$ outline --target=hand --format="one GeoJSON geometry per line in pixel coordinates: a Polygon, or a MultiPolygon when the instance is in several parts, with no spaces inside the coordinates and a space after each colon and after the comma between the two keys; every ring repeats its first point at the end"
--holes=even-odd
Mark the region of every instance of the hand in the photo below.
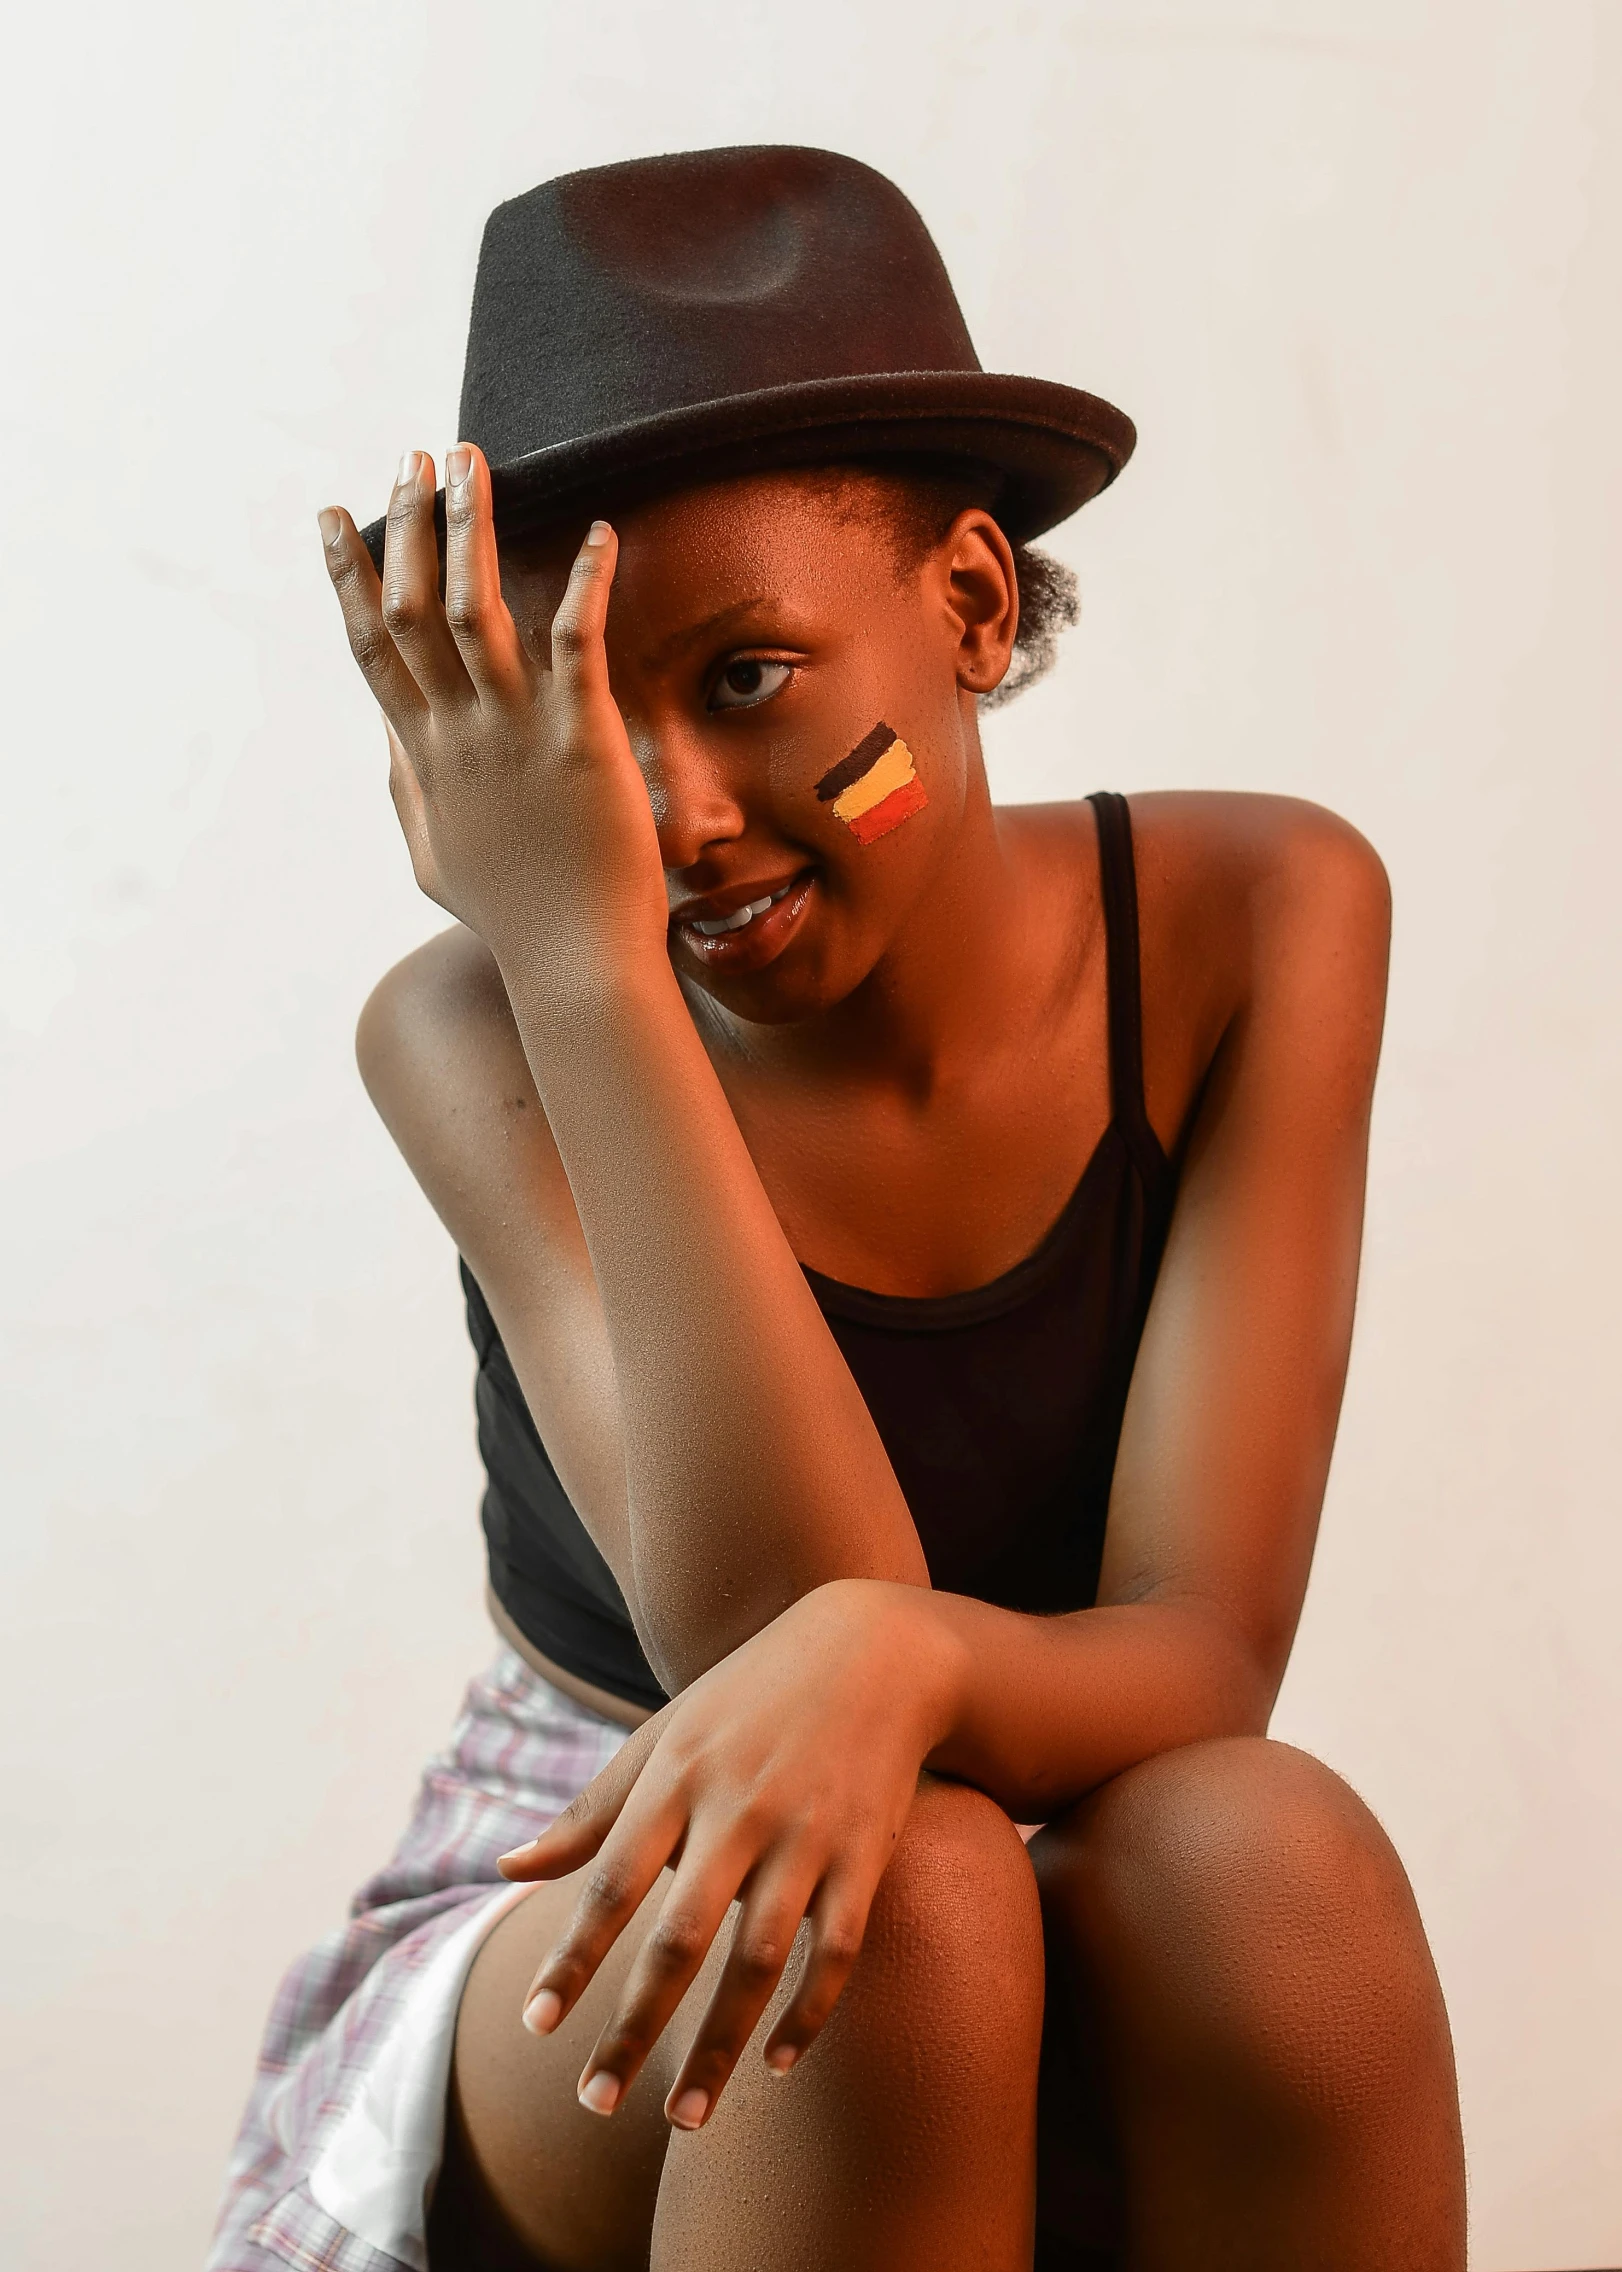
{"type": "Polygon", "coordinates": [[[865,1581],[835,1581],[803,1597],[639,1728],[613,1760],[537,1840],[500,1860],[504,1876],[527,1880],[561,1877],[596,1857],[564,1935],[539,1968],[526,1997],[525,2024],[549,2034],[570,2010],[666,1864],[675,1879],[580,2079],[581,2103],[606,2115],[619,2103],[692,1982],[735,1897],[743,1906],[721,1978],[665,2104],[668,2118],[685,2129],[705,2122],[782,1976],[802,1919],[810,1919],[808,1952],[794,1992],[763,2049],[767,2066],[786,2073],[826,2023],[859,1954],[873,1897],[914,1798],[921,1765],[940,1735],[946,1691],[942,1651],[928,1647],[927,1589],[865,1581]]]}
{"type": "Polygon", "coordinates": [[[390,787],[421,889],[481,935],[503,965],[538,949],[544,961],[572,960],[580,967],[666,949],[667,901],[651,806],[609,685],[604,629],[618,543],[607,523],[593,522],[552,624],[549,670],[527,650],[502,596],[487,465],[478,449],[462,444],[448,454],[446,589],[440,602],[432,461],[408,452],[391,502],[381,581],[348,513],[331,509],[320,516],[326,556],[356,661],[385,715],[391,755],[390,787]]]}

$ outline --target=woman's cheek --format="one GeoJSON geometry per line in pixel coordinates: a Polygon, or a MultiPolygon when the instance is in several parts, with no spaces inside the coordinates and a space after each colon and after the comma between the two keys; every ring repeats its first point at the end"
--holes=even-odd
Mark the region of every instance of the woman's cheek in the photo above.
{"type": "Polygon", "coordinates": [[[926,808],[929,800],[906,742],[886,722],[877,722],[848,755],[827,770],[815,783],[814,796],[865,850],[926,808]]]}

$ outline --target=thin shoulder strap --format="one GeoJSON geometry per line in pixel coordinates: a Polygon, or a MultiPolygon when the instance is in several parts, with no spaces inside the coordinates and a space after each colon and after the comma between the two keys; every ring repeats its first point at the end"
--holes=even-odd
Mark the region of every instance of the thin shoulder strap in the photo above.
{"type": "Polygon", "coordinates": [[[1144,1099],[1138,903],[1129,806],[1124,795],[1101,790],[1088,798],[1095,811],[1106,944],[1107,996],[1112,1114],[1122,1127],[1145,1174],[1156,1179],[1166,1172],[1166,1156],[1149,1120],[1144,1099]]]}

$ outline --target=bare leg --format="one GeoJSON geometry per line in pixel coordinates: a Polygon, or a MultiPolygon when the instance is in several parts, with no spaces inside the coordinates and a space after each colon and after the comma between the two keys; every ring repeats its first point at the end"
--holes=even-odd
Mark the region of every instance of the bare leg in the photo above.
{"type": "Polygon", "coordinates": [[[1236,1739],[1168,1753],[1118,1778],[1033,1841],[1055,1998],[1069,2006],[1077,2032],[1100,2031],[1123,2184],[1131,2272],[1461,2272],[1464,2261],[1464,2177],[1450,2037],[1438,1983],[1406,1876],[1378,1824],[1344,1784],[1307,1755],[1262,1740],[1236,1739]]]}
{"type": "Polygon", "coordinates": [[[581,2109],[574,2089],[589,2050],[613,2009],[625,1975],[671,1881],[666,1871],[565,2024],[550,2038],[536,2038],[520,2024],[524,1996],[535,1969],[564,1926],[578,1891],[575,1877],[539,1886],[501,1920],[479,1952],[464,1991],[458,2018],[444,2159],[428,2233],[431,2272],[528,2272],[541,2263],[551,2272],[646,2272],[648,2243],[669,2131],[661,2103],[674,2070],[660,2045],[611,2122],[581,2109]]]}
{"type": "MultiPolygon", "coordinates": [[[[540,1890],[501,1922],[475,1964],[459,2017],[449,2151],[430,2236],[433,2271],[631,2272],[862,2272],[1029,2272],[1034,2215],[1036,2090],[1043,1973],[1040,1915],[1029,1861],[1009,1820],[979,1793],[926,1778],[878,1894],[861,1957],[827,2029],[788,2077],[771,2074],[752,2045],[703,2131],[671,2134],[662,2102],[720,1970],[720,1945],[620,2111],[606,2121],[577,2107],[574,2084],[662,1897],[657,1887],[586,1997],[552,2039],[530,2038],[518,2021],[523,1991],[574,1899],[569,1881],[540,1890]]],[[[756,2030],[762,2041],[781,1998],[756,2030]]]]}

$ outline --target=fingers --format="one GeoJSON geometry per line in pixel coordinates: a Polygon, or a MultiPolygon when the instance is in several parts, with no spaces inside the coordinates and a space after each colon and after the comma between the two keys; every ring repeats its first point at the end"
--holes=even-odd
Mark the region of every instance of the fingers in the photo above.
{"type": "MultiPolygon", "coordinates": [[[[619,2103],[698,1974],[725,1919],[745,1864],[741,1855],[732,1868],[712,1848],[701,1862],[689,1849],[637,1956],[614,2016],[600,2036],[582,2074],[578,2091],[583,2105],[607,2114],[619,2103]]],[[[785,1959],[792,1940],[792,1925],[782,1951],[785,1959]]]]}
{"type": "Polygon", "coordinates": [[[877,1881],[849,1867],[829,1875],[818,1890],[810,1909],[810,1934],[806,1960],[792,1998],[772,2030],[763,2054],[768,2067],[785,2074],[815,2039],[832,2012],[861,1952],[877,1881]]]}
{"type": "Polygon", "coordinates": [[[438,542],[435,526],[433,465],[423,452],[406,451],[388,510],[382,585],[382,621],[418,688],[431,704],[450,705],[472,699],[472,686],[450,630],[440,598],[438,542]]]}
{"type": "MultiPolygon", "coordinates": [[[[666,2101],[666,2114],[676,2127],[696,2130],[708,2118],[779,1984],[804,1921],[815,1881],[814,1871],[785,1856],[780,1864],[754,1882],[744,1900],[721,1977],[666,2101]]],[[[624,2032],[634,2041],[643,2015],[633,2009],[624,2032]]],[[[783,2072],[793,2063],[803,2045],[797,2038],[792,2055],[773,2062],[783,2072]]],[[[603,2057],[602,2044],[593,2058],[603,2057]]]]}
{"type": "Polygon", "coordinates": [[[467,673],[481,695],[511,695],[521,691],[528,681],[529,663],[502,595],[487,463],[476,446],[458,443],[448,452],[446,462],[447,560],[445,618],[467,673]]]}
{"type": "Polygon", "coordinates": [[[607,521],[594,520],[571,569],[566,593],[553,619],[551,638],[553,675],[561,691],[583,702],[595,697],[609,699],[609,681],[604,636],[609,598],[617,557],[617,536],[607,521]]]}
{"type": "Polygon", "coordinates": [[[425,709],[421,691],[407,669],[382,620],[382,583],[350,515],[341,508],[327,508],[318,516],[328,571],[338,598],[352,655],[386,716],[398,726],[405,727],[425,709]]]}
{"type": "MultiPolygon", "coordinates": [[[[526,2002],[523,2022],[536,2034],[551,2034],[573,2007],[619,1936],[633,1918],[679,1842],[685,1820],[679,1807],[668,1803],[660,1809],[628,1807],[588,1868],[566,1931],[535,1973],[526,2002]]],[[[609,2112],[613,2101],[594,2110],[609,2112]]]]}
{"type": "Polygon", "coordinates": [[[669,1720],[669,1706],[641,1725],[546,1830],[525,1845],[497,1857],[497,1868],[510,1881],[546,1880],[568,1875],[596,1854],[613,1827],[669,1720]]]}
{"type": "MultiPolygon", "coordinates": [[[[381,580],[346,511],[327,508],[320,517],[328,568],[342,607],[352,652],[381,706],[405,739],[412,721],[430,706],[455,707],[484,696],[513,698],[531,684],[529,657],[502,595],[487,463],[476,447],[458,443],[448,455],[446,588],[441,601],[432,461],[419,451],[406,452],[389,506],[381,580]]],[[[595,521],[581,548],[551,630],[551,666],[560,691],[578,701],[611,700],[603,634],[618,542],[607,522],[595,521]]]]}
{"type": "MultiPolygon", "coordinates": [[[[819,1893],[810,1859],[781,1851],[748,1887],[718,1983],[666,2100],[666,2115],[677,2128],[694,2130],[706,2123],[782,1979],[803,1927],[806,1953],[797,1985],[763,2052],[768,2065],[779,2074],[788,2072],[818,2035],[838,2002],[862,1947],[874,1888],[854,1872],[827,1879],[819,1893]]],[[[601,2034],[580,2079],[582,2104],[606,2115],[620,2103],[697,1977],[737,1892],[738,1868],[713,1850],[702,1860],[688,1853],[632,1969],[613,2018],[601,2034]]]]}

